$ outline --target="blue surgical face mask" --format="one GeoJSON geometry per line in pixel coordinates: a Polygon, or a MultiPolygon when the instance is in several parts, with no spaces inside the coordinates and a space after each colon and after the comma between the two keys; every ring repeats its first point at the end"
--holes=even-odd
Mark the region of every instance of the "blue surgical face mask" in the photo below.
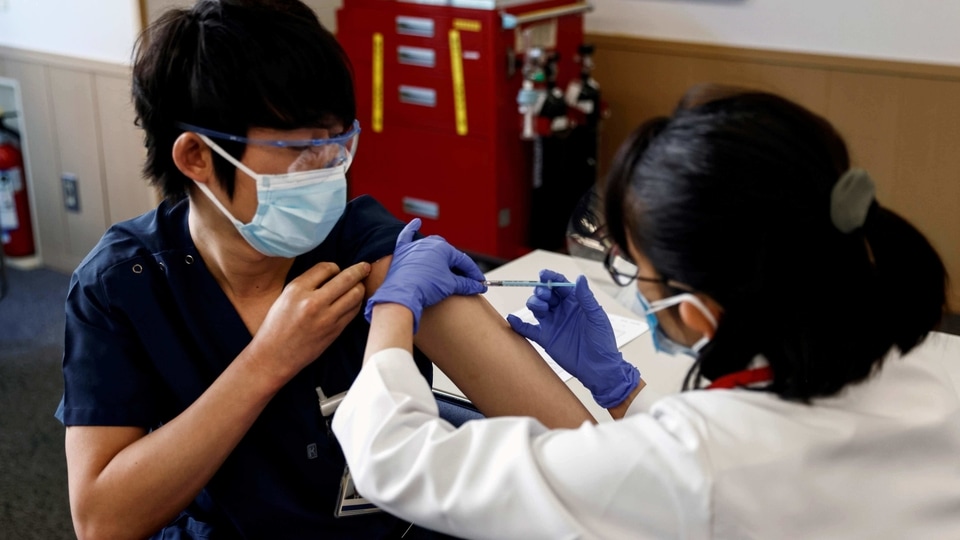
{"type": "Polygon", "coordinates": [[[657,351],[673,355],[684,354],[696,358],[703,347],[710,341],[705,335],[691,346],[686,346],[675,341],[668,336],[659,324],[656,312],[684,302],[689,302],[702,312],[715,329],[717,325],[716,319],[702,301],[694,295],[689,293],[684,293],[649,303],[638,290],[636,294],[637,304],[631,309],[637,314],[645,317],[652,334],[654,347],[657,351]]]}
{"type": "Polygon", "coordinates": [[[323,167],[310,170],[297,170],[298,167],[318,166],[315,158],[309,158],[312,147],[307,148],[285,174],[257,174],[222,149],[205,135],[197,133],[204,142],[225,159],[256,181],[258,208],[250,223],[245,224],[236,219],[202,182],[196,184],[233,224],[243,238],[257,251],[268,256],[291,258],[304,254],[320,245],[326,238],[344,212],[347,198],[346,173],[352,162],[354,146],[349,149],[341,145],[332,145],[324,150],[323,167]],[[335,153],[332,163],[329,157],[330,149],[335,153]]]}

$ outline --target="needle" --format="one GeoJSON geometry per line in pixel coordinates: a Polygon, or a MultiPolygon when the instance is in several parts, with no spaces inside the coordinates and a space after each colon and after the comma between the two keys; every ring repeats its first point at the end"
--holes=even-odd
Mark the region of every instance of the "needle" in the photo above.
{"type": "Polygon", "coordinates": [[[518,280],[487,280],[482,283],[489,287],[495,286],[516,287],[535,287],[539,286],[546,287],[571,287],[575,286],[575,283],[565,282],[547,282],[518,280]]]}

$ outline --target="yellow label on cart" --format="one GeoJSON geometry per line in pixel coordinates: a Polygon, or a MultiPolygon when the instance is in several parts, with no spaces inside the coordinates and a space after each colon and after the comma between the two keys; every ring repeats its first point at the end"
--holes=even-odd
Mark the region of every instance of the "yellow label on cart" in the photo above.
{"type": "Polygon", "coordinates": [[[451,66],[453,85],[456,131],[458,135],[466,135],[468,131],[467,114],[461,43],[460,34],[458,30],[450,30],[449,35],[449,46],[451,61],[451,66]]]}
{"type": "Polygon", "coordinates": [[[464,31],[478,32],[481,31],[482,27],[481,21],[476,20],[462,19],[454,19],[452,25],[454,29],[464,31]]]}
{"type": "Polygon", "coordinates": [[[381,33],[374,33],[373,36],[372,89],[372,128],[374,132],[382,132],[383,128],[383,37],[381,33]]]}

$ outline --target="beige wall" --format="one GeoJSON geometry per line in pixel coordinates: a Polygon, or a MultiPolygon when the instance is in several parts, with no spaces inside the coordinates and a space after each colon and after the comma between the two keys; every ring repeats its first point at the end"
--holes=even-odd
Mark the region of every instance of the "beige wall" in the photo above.
{"type": "Polygon", "coordinates": [[[141,177],[140,170],[145,154],[140,131],[133,125],[134,115],[129,96],[129,67],[0,47],[0,75],[18,80],[21,87],[22,118],[27,146],[27,171],[39,253],[42,264],[63,271],[72,271],[112,223],[138,215],[157,205],[156,194],[141,177]],[[61,178],[65,172],[77,175],[80,195],[80,212],[69,212],[64,209],[61,178]]]}
{"type": "Polygon", "coordinates": [[[939,252],[955,282],[951,294],[953,311],[960,309],[960,173],[960,67],[881,61],[691,44],[592,33],[587,39],[596,44],[597,77],[612,114],[605,124],[601,148],[601,169],[605,169],[618,144],[644,119],[670,112],[680,95],[694,83],[713,82],[745,86],[781,93],[829,119],[847,139],[855,163],[869,170],[877,182],[878,200],[907,218],[927,236],[939,252]]]}

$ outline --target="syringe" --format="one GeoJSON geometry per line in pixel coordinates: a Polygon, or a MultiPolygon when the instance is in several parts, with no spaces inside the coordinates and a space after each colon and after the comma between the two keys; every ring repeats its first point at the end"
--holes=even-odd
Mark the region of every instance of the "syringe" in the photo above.
{"type": "Polygon", "coordinates": [[[575,283],[565,282],[544,282],[529,280],[486,280],[482,283],[489,287],[497,286],[512,287],[535,287],[539,286],[546,287],[571,287],[575,286],[575,283]]]}

